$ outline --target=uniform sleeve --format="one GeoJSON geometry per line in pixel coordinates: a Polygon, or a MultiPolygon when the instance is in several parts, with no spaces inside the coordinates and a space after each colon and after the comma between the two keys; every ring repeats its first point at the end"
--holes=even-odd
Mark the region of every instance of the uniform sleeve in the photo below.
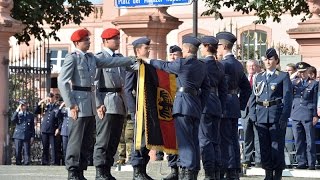
{"type": "Polygon", "coordinates": [[[124,92],[128,107],[129,112],[131,113],[135,113],[136,109],[136,98],[133,94],[133,92],[136,88],[137,82],[137,73],[135,72],[126,72],[125,83],[124,88],[124,92]]]}
{"type": "Polygon", "coordinates": [[[160,60],[151,60],[150,63],[152,66],[158,69],[164,70],[165,71],[169,73],[175,74],[179,74],[180,72],[181,63],[181,59],[179,59],[171,62],[160,60]]]}
{"type": "Polygon", "coordinates": [[[240,108],[241,110],[245,110],[246,107],[249,99],[252,92],[249,81],[248,80],[245,74],[243,73],[239,83],[240,93],[239,99],[240,101],[240,108]]]}
{"type": "Polygon", "coordinates": [[[225,77],[225,72],[224,67],[221,63],[221,67],[220,68],[223,78],[221,78],[221,79],[218,86],[218,91],[220,103],[221,103],[222,113],[224,116],[226,113],[226,102],[228,89],[227,84],[225,77]]]}
{"type": "Polygon", "coordinates": [[[318,93],[319,85],[319,84],[317,81],[315,84],[313,98],[313,102],[315,109],[314,107],[313,117],[319,116],[317,114],[317,104],[319,103],[318,98],[319,91],[318,93]]]}
{"type": "Polygon", "coordinates": [[[96,66],[99,68],[109,68],[125,66],[129,66],[135,63],[136,62],[132,59],[128,57],[106,57],[104,56],[103,58],[98,56],[94,56],[96,61],[96,66]]]}
{"type": "Polygon", "coordinates": [[[102,75],[103,77],[103,69],[98,68],[96,72],[96,79],[95,77],[96,82],[96,86],[97,88],[95,92],[96,106],[99,107],[104,104],[104,102],[103,93],[100,92],[98,88],[102,86],[99,86],[100,82],[101,83],[100,79],[102,75]]]}
{"type": "Polygon", "coordinates": [[[71,54],[67,55],[61,69],[58,79],[58,87],[60,91],[62,98],[63,98],[66,105],[66,107],[71,107],[72,105],[76,105],[76,102],[74,98],[71,94],[71,87],[70,82],[72,78],[76,64],[75,60],[71,54]]]}
{"type": "Polygon", "coordinates": [[[201,87],[201,96],[200,94],[202,109],[203,110],[205,106],[208,99],[208,97],[210,93],[210,81],[208,76],[206,75],[202,83],[200,89],[201,87]]]}
{"type": "Polygon", "coordinates": [[[18,121],[18,112],[15,111],[12,116],[11,119],[12,122],[17,123],[18,121]]]}
{"type": "Polygon", "coordinates": [[[42,111],[41,105],[36,105],[36,107],[34,113],[37,114],[41,114],[41,109],[42,111]]]}
{"type": "Polygon", "coordinates": [[[284,105],[281,117],[280,116],[280,121],[287,121],[290,116],[292,105],[293,97],[292,82],[290,80],[288,73],[286,73],[283,82],[283,105],[284,105]]]}

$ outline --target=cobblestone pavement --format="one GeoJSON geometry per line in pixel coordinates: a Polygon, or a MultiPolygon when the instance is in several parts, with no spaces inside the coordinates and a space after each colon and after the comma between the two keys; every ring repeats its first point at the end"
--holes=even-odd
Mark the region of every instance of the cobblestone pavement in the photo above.
{"type": "MultiPolygon", "coordinates": [[[[6,165],[8,166],[2,165],[4,166],[0,166],[0,180],[60,180],[67,179],[67,172],[63,166],[24,166],[6,165]]],[[[167,166],[167,162],[165,161],[160,162],[152,161],[148,166],[147,170],[149,175],[154,179],[159,180],[164,177],[168,174],[170,170],[167,166]]],[[[112,174],[119,180],[132,180],[132,170],[130,166],[126,166],[121,169],[121,171],[117,171],[117,168],[115,167],[112,168],[112,174]]],[[[90,166],[85,173],[85,177],[89,180],[95,180],[95,167],[90,166]]],[[[246,177],[241,177],[241,180],[263,180],[263,176],[248,176],[246,177]]],[[[311,180],[316,178],[287,177],[286,177],[284,177],[283,180],[295,180],[306,179],[311,180]]],[[[204,175],[203,171],[200,171],[198,179],[203,180],[204,179],[204,175]]],[[[316,169],[315,173],[319,173],[320,171],[316,169]]]]}

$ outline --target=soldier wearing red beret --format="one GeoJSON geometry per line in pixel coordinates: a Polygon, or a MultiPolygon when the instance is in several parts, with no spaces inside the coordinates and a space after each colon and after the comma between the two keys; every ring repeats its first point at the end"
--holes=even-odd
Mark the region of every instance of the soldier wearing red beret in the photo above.
{"type": "Polygon", "coordinates": [[[87,169],[87,163],[89,147],[93,145],[93,139],[92,135],[94,130],[95,124],[94,120],[97,112],[95,97],[95,92],[96,88],[94,84],[96,71],[97,68],[107,68],[125,66],[131,65],[136,62],[132,59],[124,57],[99,57],[87,52],[90,46],[90,37],[89,39],[90,32],[85,29],[79,29],[72,34],[71,39],[75,47],[74,51],[66,55],[65,60],[58,78],[58,86],[67,108],[70,108],[69,117],[69,123],[70,127],[69,132],[69,140],[65,162],[68,173],[68,179],[77,180],[83,180],[87,179],[83,175],[83,171],[87,169]]]}
{"type": "MultiPolygon", "coordinates": [[[[114,162],[114,156],[116,153],[117,147],[119,143],[126,114],[126,109],[124,99],[123,88],[125,77],[125,67],[118,67],[116,68],[110,68],[98,69],[96,75],[96,80],[98,80],[96,95],[96,104],[98,108],[98,114],[96,117],[96,142],[94,148],[94,164],[96,168],[96,180],[114,180],[115,178],[111,175],[110,170],[114,162]]],[[[103,31],[101,35],[104,47],[101,52],[97,53],[96,56],[100,58],[115,57],[122,57],[121,53],[116,55],[115,51],[119,49],[120,41],[120,34],[119,30],[112,28],[108,28],[103,31]]]]}

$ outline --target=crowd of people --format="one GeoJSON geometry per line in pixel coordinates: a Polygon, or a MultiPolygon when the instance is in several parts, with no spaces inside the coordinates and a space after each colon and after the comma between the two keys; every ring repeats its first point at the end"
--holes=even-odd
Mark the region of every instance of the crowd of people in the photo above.
{"type": "Polygon", "coordinates": [[[21,148],[25,147],[23,164],[30,164],[30,144],[34,136],[34,114],[42,115],[41,134],[43,149],[42,165],[58,164],[55,149],[63,149],[63,160],[68,171],[68,180],[85,180],[84,172],[87,168],[91,153],[93,164],[96,168],[96,180],[116,179],[111,173],[117,148],[119,152],[119,164],[130,163],[134,168],[133,180],[152,180],[145,170],[150,159],[149,150],[144,143],[139,150],[133,148],[134,123],[136,119],[137,73],[140,63],[144,63],[172,74],[176,75],[177,89],[172,110],[179,154],[168,154],[168,162],[171,172],[164,180],[196,180],[199,173],[201,158],[205,174],[205,180],[227,179],[236,180],[240,179],[241,165],[262,167],[265,171],[265,180],[280,180],[285,166],[285,143],[290,135],[287,124],[290,119],[292,126],[292,131],[296,152],[297,168],[314,170],[316,166],[315,125],[320,114],[320,105],[318,105],[318,83],[315,79],[317,73],[315,68],[304,62],[287,66],[287,73],[279,70],[280,59],[275,49],[271,48],[267,50],[263,62],[264,68],[257,60],[249,60],[246,64],[246,73],[243,66],[232,53],[233,46],[237,39],[231,32],[221,32],[213,36],[206,36],[199,39],[194,37],[188,36],[183,39],[181,47],[175,45],[170,47],[170,55],[168,60],[158,60],[149,58],[151,40],[146,37],[139,38],[132,42],[135,58],[125,57],[116,53],[120,44],[120,33],[117,29],[109,28],[102,32],[103,50],[95,55],[87,51],[90,46],[90,32],[85,29],[79,29],[72,34],[71,39],[75,47],[75,51],[67,54],[58,79],[58,85],[63,101],[56,101],[53,93],[38,103],[34,113],[26,112],[26,102],[21,102],[11,119],[17,124],[14,136],[16,148],[16,165],[22,164],[21,148]],[[244,133],[244,148],[242,162],[240,152],[238,124],[240,118],[244,133]],[[59,133],[62,138],[62,148],[54,141],[59,133]],[[203,58],[196,57],[199,50],[203,58]],[[28,132],[21,135],[23,130],[28,132]],[[139,58],[143,62],[136,62],[139,58]]]}

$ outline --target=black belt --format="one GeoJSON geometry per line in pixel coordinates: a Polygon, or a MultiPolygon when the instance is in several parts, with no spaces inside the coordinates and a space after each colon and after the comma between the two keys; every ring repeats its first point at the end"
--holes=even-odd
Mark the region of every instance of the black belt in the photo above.
{"type": "Polygon", "coordinates": [[[99,92],[111,92],[115,93],[123,91],[122,90],[122,88],[99,88],[99,92]]]}
{"type": "Polygon", "coordinates": [[[212,87],[210,90],[210,92],[216,94],[218,96],[219,96],[218,89],[216,87],[212,87]]]}
{"type": "Polygon", "coordinates": [[[232,90],[228,90],[228,94],[236,94],[237,95],[238,94],[238,90],[234,90],[236,89],[232,90]]]}
{"type": "Polygon", "coordinates": [[[264,101],[260,102],[262,101],[257,101],[257,104],[261,106],[268,107],[275,105],[281,104],[282,102],[282,100],[280,99],[276,99],[278,100],[268,101],[264,101]]]}
{"type": "Polygon", "coordinates": [[[198,95],[198,91],[194,89],[185,87],[179,87],[178,89],[177,87],[177,92],[181,92],[190,94],[194,96],[197,96],[198,95]]]}
{"type": "Polygon", "coordinates": [[[72,87],[73,90],[82,91],[91,91],[89,92],[94,91],[95,91],[95,86],[94,85],[90,87],[73,86],[72,87]]]}

